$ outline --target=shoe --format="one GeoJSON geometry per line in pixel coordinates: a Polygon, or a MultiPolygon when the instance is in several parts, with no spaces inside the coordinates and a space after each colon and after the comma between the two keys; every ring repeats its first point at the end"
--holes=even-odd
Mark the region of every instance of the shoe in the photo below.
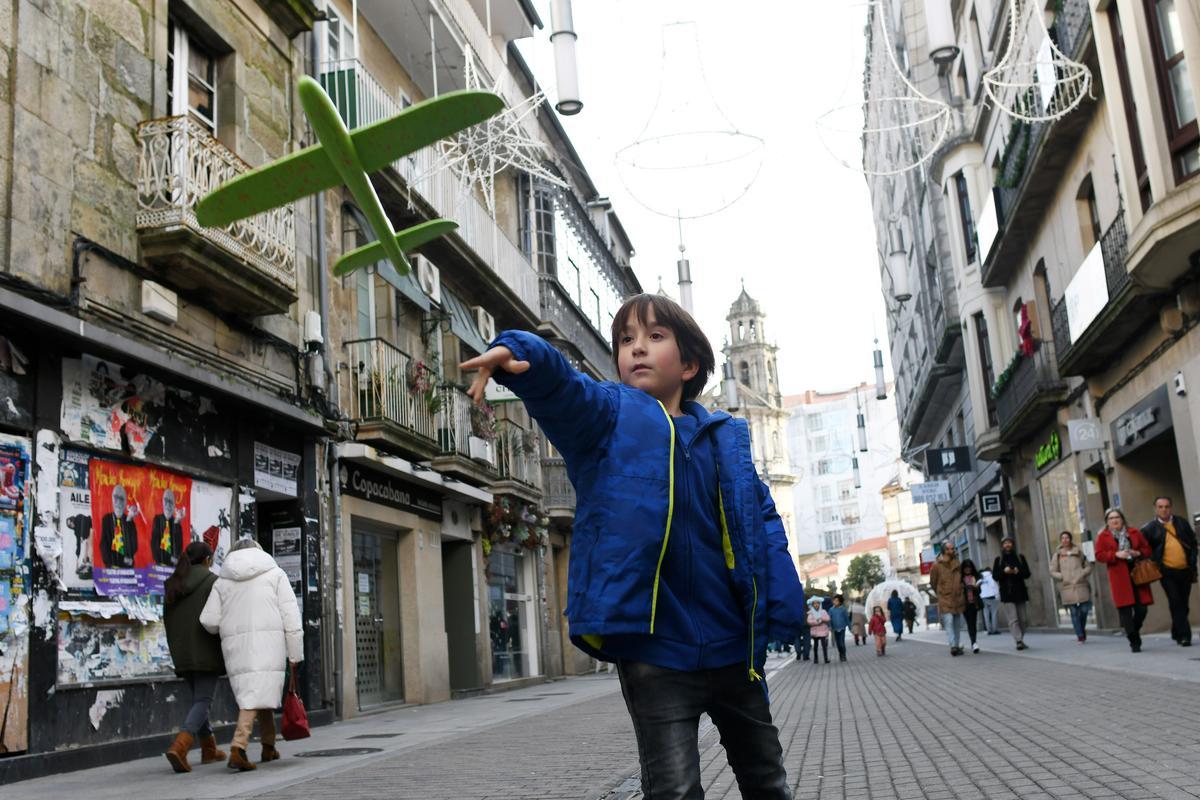
{"type": "Polygon", "coordinates": [[[831,663],[829,658],[827,657],[825,657],[825,659],[824,663],[827,664],[831,663]]]}
{"type": "Polygon", "coordinates": [[[256,769],[256,765],[251,761],[247,757],[244,749],[236,747],[231,747],[230,755],[228,763],[228,768],[239,771],[251,771],[256,769]]]}
{"type": "Polygon", "coordinates": [[[273,744],[263,744],[260,763],[265,763],[282,758],[280,754],[273,744]]]}
{"type": "Polygon", "coordinates": [[[184,773],[192,771],[187,759],[188,752],[192,746],[194,740],[192,735],[186,732],[179,732],[164,755],[176,773],[184,773]]]}
{"type": "Polygon", "coordinates": [[[227,758],[227,754],[218,748],[215,736],[211,735],[201,738],[201,752],[202,764],[208,764],[218,762],[224,762],[227,758]]]}
{"type": "Polygon", "coordinates": [[[1022,641],[1017,643],[1016,648],[1018,651],[1022,651],[1028,649],[1028,646],[1022,641]]]}
{"type": "Polygon", "coordinates": [[[953,647],[950,651],[951,655],[956,657],[962,654],[962,649],[957,647],[953,647]]]}
{"type": "Polygon", "coordinates": [[[847,661],[847,657],[843,655],[839,657],[839,661],[841,662],[845,662],[847,661]]]}
{"type": "Polygon", "coordinates": [[[1192,646],[1192,643],[1190,639],[1186,640],[1182,640],[1179,642],[1180,646],[1184,647],[1188,647],[1192,646]]]}
{"type": "Polygon", "coordinates": [[[1140,653],[1141,649],[1140,645],[1131,645],[1131,652],[1136,653],[1140,653]]]}
{"type": "Polygon", "coordinates": [[[978,644],[973,644],[972,647],[972,651],[975,655],[976,654],[980,653],[980,648],[978,644]]]}
{"type": "Polygon", "coordinates": [[[997,630],[998,631],[988,631],[988,635],[1000,635],[1001,632],[997,630]]]}
{"type": "Polygon", "coordinates": [[[1077,640],[1079,644],[1084,644],[1086,640],[1086,636],[1078,636],[1077,640]]]}

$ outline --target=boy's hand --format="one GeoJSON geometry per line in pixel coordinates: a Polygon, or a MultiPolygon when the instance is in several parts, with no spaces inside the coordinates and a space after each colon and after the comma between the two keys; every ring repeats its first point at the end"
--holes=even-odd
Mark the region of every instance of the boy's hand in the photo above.
{"type": "Polygon", "coordinates": [[[482,355],[459,364],[461,370],[479,370],[467,392],[469,396],[477,403],[483,403],[487,381],[498,367],[511,374],[521,374],[530,368],[530,362],[515,359],[512,352],[506,347],[498,346],[490,349],[482,355]]]}

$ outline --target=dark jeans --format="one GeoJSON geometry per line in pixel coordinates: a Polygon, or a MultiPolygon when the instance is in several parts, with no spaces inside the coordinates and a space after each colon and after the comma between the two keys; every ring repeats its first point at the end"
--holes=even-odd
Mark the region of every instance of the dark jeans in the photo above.
{"type": "Polygon", "coordinates": [[[796,642],[796,649],[799,656],[802,660],[807,660],[809,656],[811,648],[811,636],[807,627],[801,631],[796,642]]]}
{"type": "Polygon", "coordinates": [[[192,672],[184,676],[192,696],[192,705],[181,729],[197,738],[202,738],[212,735],[212,731],[209,721],[209,712],[219,677],[214,673],[192,672]]]}
{"type": "Polygon", "coordinates": [[[812,654],[813,662],[817,663],[819,658],[819,654],[823,652],[825,662],[829,663],[828,646],[828,636],[821,636],[819,637],[812,637],[812,654]]]}
{"type": "Polygon", "coordinates": [[[764,684],[748,680],[746,664],[691,672],[671,670],[639,662],[622,660],[617,664],[623,694],[635,729],[641,768],[641,786],[646,800],[694,800],[703,797],[698,742],[699,716],[706,712],[715,724],[743,798],[791,799],[777,730],[772,721],[764,684]]]}
{"type": "Polygon", "coordinates": [[[1141,641],[1140,630],[1147,614],[1147,607],[1139,602],[1133,605],[1118,608],[1120,622],[1128,638],[1131,648],[1140,649],[1141,641]]]}
{"type": "Polygon", "coordinates": [[[907,632],[912,635],[913,632],[914,624],[915,620],[911,618],[906,618],[905,621],[907,628],[907,632]]]}
{"type": "Polygon", "coordinates": [[[844,629],[833,631],[834,640],[840,659],[844,660],[846,657],[846,648],[845,639],[846,631],[844,629]]]}
{"type": "Polygon", "coordinates": [[[1162,575],[1161,584],[1168,601],[1171,618],[1171,633],[1174,641],[1190,643],[1192,638],[1191,627],[1188,620],[1189,604],[1189,597],[1191,590],[1191,575],[1189,570],[1184,570],[1161,568],[1162,575]]]}
{"type": "Polygon", "coordinates": [[[969,603],[965,605],[963,614],[965,621],[970,642],[973,647],[976,643],[979,606],[969,603]]]}

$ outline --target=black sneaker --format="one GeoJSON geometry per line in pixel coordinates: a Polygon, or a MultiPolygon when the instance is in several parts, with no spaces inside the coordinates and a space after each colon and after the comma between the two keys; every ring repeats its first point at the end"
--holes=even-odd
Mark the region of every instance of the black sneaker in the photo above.
{"type": "Polygon", "coordinates": [[[961,648],[955,647],[951,649],[951,655],[956,657],[962,655],[963,652],[961,648]]]}
{"type": "Polygon", "coordinates": [[[1022,641],[1017,643],[1016,648],[1018,651],[1022,651],[1028,649],[1028,646],[1022,641]]]}

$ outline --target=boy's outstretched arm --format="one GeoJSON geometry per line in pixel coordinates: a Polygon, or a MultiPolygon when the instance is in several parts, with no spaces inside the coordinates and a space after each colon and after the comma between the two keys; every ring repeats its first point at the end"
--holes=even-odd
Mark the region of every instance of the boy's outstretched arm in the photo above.
{"type": "Polygon", "coordinates": [[[539,336],[523,331],[507,330],[498,335],[487,352],[460,365],[463,370],[478,370],[468,393],[477,403],[483,400],[487,379],[492,378],[518,395],[556,448],[568,457],[596,446],[615,420],[617,402],[615,388],[603,385],[572,368],[560,352],[539,336]]]}
{"type": "Polygon", "coordinates": [[[788,549],[786,530],[778,513],[768,487],[762,480],[756,477],[757,492],[766,535],[766,550],[768,583],[767,592],[767,612],[769,623],[769,635],[775,638],[785,638],[798,632],[805,623],[804,613],[806,599],[791,555],[788,549]]]}

